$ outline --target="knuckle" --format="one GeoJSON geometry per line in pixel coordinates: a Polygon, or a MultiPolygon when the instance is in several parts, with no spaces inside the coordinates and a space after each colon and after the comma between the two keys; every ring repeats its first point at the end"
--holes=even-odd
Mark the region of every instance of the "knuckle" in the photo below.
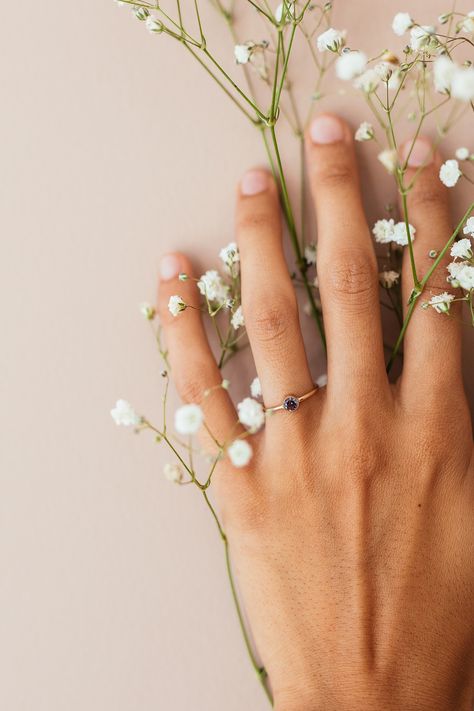
{"type": "Polygon", "coordinates": [[[413,191],[410,197],[411,208],[427,208],[436,215],[446,214],[447,202],[445,193],[442,185],[439,180],[439,186],[433,182],[423,184],[420,182],[413,191]]]}
{"type": "MultiPolygon", "coordinates": [[[[442,273],[439,272],[442,270],[437,269],[431,277],[427,283],[425,293],[429,299],[431,295],[436,295],[446,291],[454,291],[450,285],[447,281],[446,277],[444,277],[442,273]]],[[[426,271],[431,265],[427,260],[422,266],[426,271]]]]}
{"type": "Polygon", "coordinates": [[[258,233],[265,231],[274,230],[278,228],[278,224],[273,214],[265,211],[256,211],[252,210],[240,215],[238,219],[237,226],[239,233],[258,233]]]}
{"type": "Polygon", "coordinates": [[[337,162],[326,164],[323,166],[316,162],[313,168],[313,175],[318,185],[327,186],[329,187],[334,186],[346,185],[353,182],[355,177],[354,172],[350,164],[343,162],[337,162]]]}
{"type": "Polygon", "coordinates": [[[175,376],[175,384],[178,392],[182,400],[186,403],[194,403],[198,404],[202,402],[209,380],[207,380],[204,374],[204,370],[202,368],[200,373],[198,368],[195,373],[187,373],[181,376],[179,375],[175,376]]]}
{"type": "Polygon", "coordinates": [[[287,297],[278,299],[268,299],[269,303],[262,303],[248,310],[250,314],[249,320],[249,327],[256,338],[263,342],[282,339],[288,332],[291,328],[296,310],[296,301],[287,297]]]}
{"type": "Polygon", "coordinates": [[[373,296],[377,278],[376,268],[372,259],[367,255],[362,255],[350,254],[352,255],[342,256],[335,263],[328,267],[327,272],[327,285],[333,296],[337,298],[339,296],[345,299],[352,297],[357,297],[357,301],[368,302],[373,296]]]}

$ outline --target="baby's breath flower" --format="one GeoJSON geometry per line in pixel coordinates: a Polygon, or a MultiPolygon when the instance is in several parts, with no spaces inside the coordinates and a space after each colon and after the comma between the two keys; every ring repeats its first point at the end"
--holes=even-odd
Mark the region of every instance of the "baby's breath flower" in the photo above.
{"type": "Polygon", "coordinates": [[[474,11],[470,11],[466,16],[462,22],[461,25],[460,29],[464,32],[470,34],[474,34],[474,11]]]}
{"type": "Polygon", "coordinates": [[[452,13],[444,13],[438,16],[438,22],[441,24],[446,24],[449,20],[450,17],[452,13]]]}
{"type": "Polygon", "coordinates": [[[228,390],[230,386],[230,381],[227,379],[223,379],[221,383],[221,388],[225,390],[228,390]]]}
{"type": "Polygon", "coordinates": [[[454,74],[451,87],[451,93],[453,97],[465,102],[470,102],[474,100],[474,68],[470,67],[466,68],[458,68],[454,74]]]}
{"type": "Polygon", "coordinates": [[[391,288],[398,282],[400,275],[398,272],[391,270],[387,271],[379,272],[379,281],[382,286],[387,289],[391,288]]]}
{"type": "Polygon", "coordinates": [[[464,260],[469,260],[473,258],[472,244],[470,238],[463,238],[452,245],[450,253],[452,257],[457,258],[464,260]]]}
{"type": "Polygon", "coordinates": [[[456,280],[461,288],[469,292],[474,289],[474,266],[467,264],[463,264],[462,269],[457,273],[456,280]]]}
{"type": "Polygon", "coordinates": [[[246,441],[242,439],[237,439],[228,447],[227,452],[232,463],[236,468],[245,467],[251,460],[253,453],[251,445],[246,441]]]}
{"type": "Polygon", "coordinates": [[[306,246],[304,252],[306,261],[308,265],[316,265],[317,257],[317,247],[315,243],[311,243],[306,246]]]}
{"type": "Polygon", "coordinates": [[[145,7],[139,6],[137,6],[133,8],[133,12],[136,18],[141,21],[145,22],[150,15],[149,10],[145,7]]]}
{"type": "Polygon", "coordinates": [[[177,463],[166,463],[164,466],[163,471],[165,478],[169,481],[180,484],[183,479],[184,473],[181,466],[177,463]]]}
{"type": "Polygon", "coordinates": [[[374,225],[372,232],[374,236],[376,242],[381,243],[389,243],[393,241],[394,235],[394,230],[395,222],[391,217],[390,219],[382,219],[377,221],[374,225]]]}
{"type": "Polygon", "coordinates": [[[250,391],[253,398],[256,398],[261,397],[262,393],[261,385],[259,377],[255,377],[250,386],[250,391]]]}
{"type": "Polygon", "coordinates": [[[148,320],[153,320],[156,314],[156,310],[155,309],[152,305],[147,302],[143,302],[140,306],[140,313],[148,320]]]}
{"type": "Polygon", "coordinates": [[[286,9],[283,2],[279,5],[278,5],[275,11],[275,18],[278,23],[282,22],[283,17],[283,13],[285,9],[285,22],[289,22],[291,18],[295,18],[295,7],[294,0],[286,0],[286,9]]]}
{"type": "Polygon", "coordinates": [[[377,155],[378,159],[388,172],[392,174],[396,171],[398,157],[396,150],[385,149],[377,155]]]}
{"type": "Polygon", "coordinates": [[[176,431],[180,434],[185,435],[191,435],[196,433],[200,428],[203,422],[204,416],[201,407],[195,404],[188,404],[182,406],[176,410],[174,421],[176,431]]]}
{"type": "Polygon", "coordinates": [[[439,172],[439,176],[442,183],[446,186],[451,188],[455,186],[462,174],[462,172],[459,168],[458,160],[453,159],[449,159],[442,165],[439,172]]]}
{"type": "Polygon", "coordinates": [[[229,288],[223,281],[221,277],[216,270],[208,270],[200,279],[197,284],[200,293],[207,297],[209,302],[215,302],[222,305],[225,302],[229,288]]]}
{"type": "Polygon", "coordinates": [[[376,64],[374,68],[374,71],[383,82],[388,82],[393,74],[393,66],[388,62],[383,61],[376,64]]]}
{"type": "MultiPolygon", "coordinates": [[[[402,246],[408,245],[408,238],[406,224],[403,222],[397,222],[394,227],[393,241],[398,244],[402,246]]],[[[410,224],[408,225],[411,241],[414,241],[416,229],[410,224]]]]}
{"type": "Polygon", "coordinates": [[[397,90],[400,86],[403,77],[403,73],[399,67],[394,68],[390,77],[387,84],[390,90],[397,90]]]}
{"type": "Polygon", "coordinates": [[[354,84],[355,87],[362,90],[365,93],[369,94],[375,91],[380,82],[380,77],[375,69],[367,69],[366,71],[355,79],[354,84]]]}
{"type": "Polygon", "coordinates": [[[361,142],[370,140],[374,138],[374,129],[372,124],[366,121],[365,121],[360,124],[355,133],[355,140],[361,142]]]}
{"type": "Polygon", "coordinates": [[[237,331],[240,327],[245,325],[244,315],[243,313],[242,306],[240,305],[233,314],[231,318],[231,323],[232,327],[237,331]]]}
{"type": "Polygon", "coordinates": [[[229,271],[231,271],[232,267],[240,262],[240,257],[238,248],[236,242],[232,242],[220,250],[219,256],[222,261],[229,271]]]}
{"type": "Polygon", "coordinates": [[[168,308],[171,314],[175,317],[181,312],[187,308],[187,304],[183,300],[181,296],[177,295],[172,295],[169,300],[168,304],[168,308]]]}
{"type": "Polygon", "coordinates": [[[433,65],[434,71],[434,84],[436,92],[445,93],[450,93],[453,77],[456,71],[456,64],[446,56],[440,56],[435,60],[433,65]]]}
{"type": "Polygon", "coordinates": [[[110,413],[116,425],[129,426],[136,426],[140,424],[142,418],[138,415],[128,401],[122,399],[118,399],[115,406],[110,413]]]}
{"type": "Polygon", "coordinates": [[[249,42],[242,44],[238,44],[234,46],[234,57],[237,64],[247,64],[250,59],[255,47],[255,43],[249,41],[249,42]]]}
{"type": "Polygon", "coordinates": [[[364,72],[367,62],[367,57],[363,52],[355,51],[345,51],[337,60],[335,66],[336,75],[343,80],[348,81],[353,79],[364,72]]]}
{"type": "Polygon", "coordinates": [[[470,156],[470,152],[468,148],[464,147],[459,147],[455,152],[455,156],[457,160],[462,161],[468,160],[470,156]]]}
{"type": "Polygon", "coordinates": [[[334,52],[338,52],[345,43],[346,31],[337,30],[333,28],[330,28],[317,37],[317,47],[320,52],[330,51],[334,52]]]}
{"type": "Polygon", "coordinates": [[[146,20],[146,27],[149,32],[153,34],[158,34],[163,32],[163,25],[157,18],[153,16],[149,16],[146,20]]]}
{"type": "Polygon", "coordinates": [[[327,374],[321,374],[316,380],[316,385],[320,388],[324,387],[326,386],[328,381],[327,374]]]}
{"type": "Polygon", "coordinates": [[[474,289],[474,267],[467,262],[458,262],[454,261],[448,265],[447,269],[450,275],[447,279],[453,287],[459,287],[467,291],[474,289]]]}
{"type": "Polygon", "coordinates": [[[410,47],[415,51],[424,50],[428,49],[434,38],[435,28],[427,25],[421,26],[417,25],[417,26],[412,27],[410,34],[410,47]]]}
{"type": "Polygon", "coordinates": [[[463,229],[463,233],[466,234],[470,235],[474,237],[474,217],[469,217],[463,229]]]}
{"type": "MultiPolygon", "coordinates": [[[[448,281],[452,283],[452,282],[456,281],[458,275],[465,265],[465,262],[458,262],[454,261],[447,265],[447,270],[449,274],[448,281]]],[[[455,286],[459,286],[459,284],[454,284],[455,286]]]]}
{"type": "Polygon", "coordinates": [[[238,413],[238,418],[241,424],[249,428],[250,432],[257,432],[262,426],[264,424],[265,416],[264,410],[262,404],[252,398],[247,397],[237,405],[238,413]]]}
{"type": "Polygon", "coordinates": [[[431,306],[433,309],[439,313],[449,313],[451,302],[454,300],[455,296],[445,291],[444,293],[433,296],[427,304],[427,306],[431,306]]]}
{"type": "Polygon", "coordinates": [[[393,19],[392,26],[393,31],[396,35],[401,36],[407,32],[407,30],[411,28],[413,24],[413,21],[409,13],[403,12],[398,12],[393,19]]]}
{"type": "MultiPolygon", "coordinates": [[[[394,220],[392,219],[383,219],[376,222],[372,230],[376,242],[381,243],[387,243],[394,242],[402,246],[408,245],[408,237],[405,222],[399,222],[395,224],[394,220]]],[[[411,239],[413,242],[416,230],[410,223],[409,225],[409,230],[411,239]]]]}
{"type": "Polygon", "coordinates": [[[182,282],[189,280],[189,276],[185,273],[180,273],[178,277],[179,281],[183,281],[182,282]]]}

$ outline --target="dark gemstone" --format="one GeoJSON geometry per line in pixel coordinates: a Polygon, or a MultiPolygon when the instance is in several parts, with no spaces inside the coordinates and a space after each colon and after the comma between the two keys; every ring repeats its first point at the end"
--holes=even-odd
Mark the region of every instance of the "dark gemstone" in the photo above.
{"type": "Polygon", "coordinates": [[[288,396],[284,401],[283,406],[285,410],[290,411],[294,411],[298,409],[300,403],[298,398],[293,396],[288,396]]]}

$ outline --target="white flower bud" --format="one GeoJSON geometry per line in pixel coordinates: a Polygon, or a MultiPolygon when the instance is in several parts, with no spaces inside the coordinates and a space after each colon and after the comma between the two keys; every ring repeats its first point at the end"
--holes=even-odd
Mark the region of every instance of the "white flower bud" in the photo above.
{"type": "Polygon", "coordinates": [[[183,479],[184,475],[183,471],[181,467],[178,463],[166,463],[164,466],[163,471],[165,478],[169,481],[179,484],[183,479]]]}
{"type": "Polygon", "coordinates": [[[142,419],[134,410],[128,401],[122,399],[118,399],[115,406],[111,411],[111,415],[116,425],[129,426],[135,426],[139,425],[142,419]]]}
{"type": "Polygon", "coordinates": [[[237,439],[228,447],[227,452],[230,459],[233,465],[238,468],[246,466],[251,460],[253,453],[251,445],[246,441],[242,439],[237,439]]]}
{"type": "Polygon", "coordinates": [[[138,6],[134,8],[133,12],[136,18],[141,21],[146,21],[150,14],[147,8],[138,6]]]}
{"type": "Polygon", "coordinates": [[[158,34],[163,32],[163,24],[158,20],[154,17],[151,16],[146,19],[146,27],[149,32],[158,34]]]}
{"type": "Polygon", "coordinates": [[[146,302],[143,302],[140,306],[140,313],[148,320],[153,320],[156,314],[156,311],[154,307],[150,304],[146,302]]]}
{"type": "Polygon", "coordinates": [[[187,305],[179,295],[174,295],[169,298],[168,308],[171,314],[175,317],[182,311],[184,311],[187,307],[187,305]]]}

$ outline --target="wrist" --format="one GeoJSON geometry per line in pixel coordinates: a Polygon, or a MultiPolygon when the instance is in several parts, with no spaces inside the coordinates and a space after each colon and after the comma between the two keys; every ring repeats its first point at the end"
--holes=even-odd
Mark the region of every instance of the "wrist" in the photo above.
{"type": "Polygon", "coordinates": [[[473,683],[466,679],[462,687],[455,684],[439,685],[434,682],[404,683],[395,677],[383,684],[371,680],[355,685],[348,682],[348,678],[340,679],[335,675],[329,683],[321,679],[318,690],[315,689],[315,678],[306,684],[293,688],[288,687],[275,693],[274,704],[274,711],[381,711],[398,711],[409,708],[416,711],[473,711],[473,683]]]}

